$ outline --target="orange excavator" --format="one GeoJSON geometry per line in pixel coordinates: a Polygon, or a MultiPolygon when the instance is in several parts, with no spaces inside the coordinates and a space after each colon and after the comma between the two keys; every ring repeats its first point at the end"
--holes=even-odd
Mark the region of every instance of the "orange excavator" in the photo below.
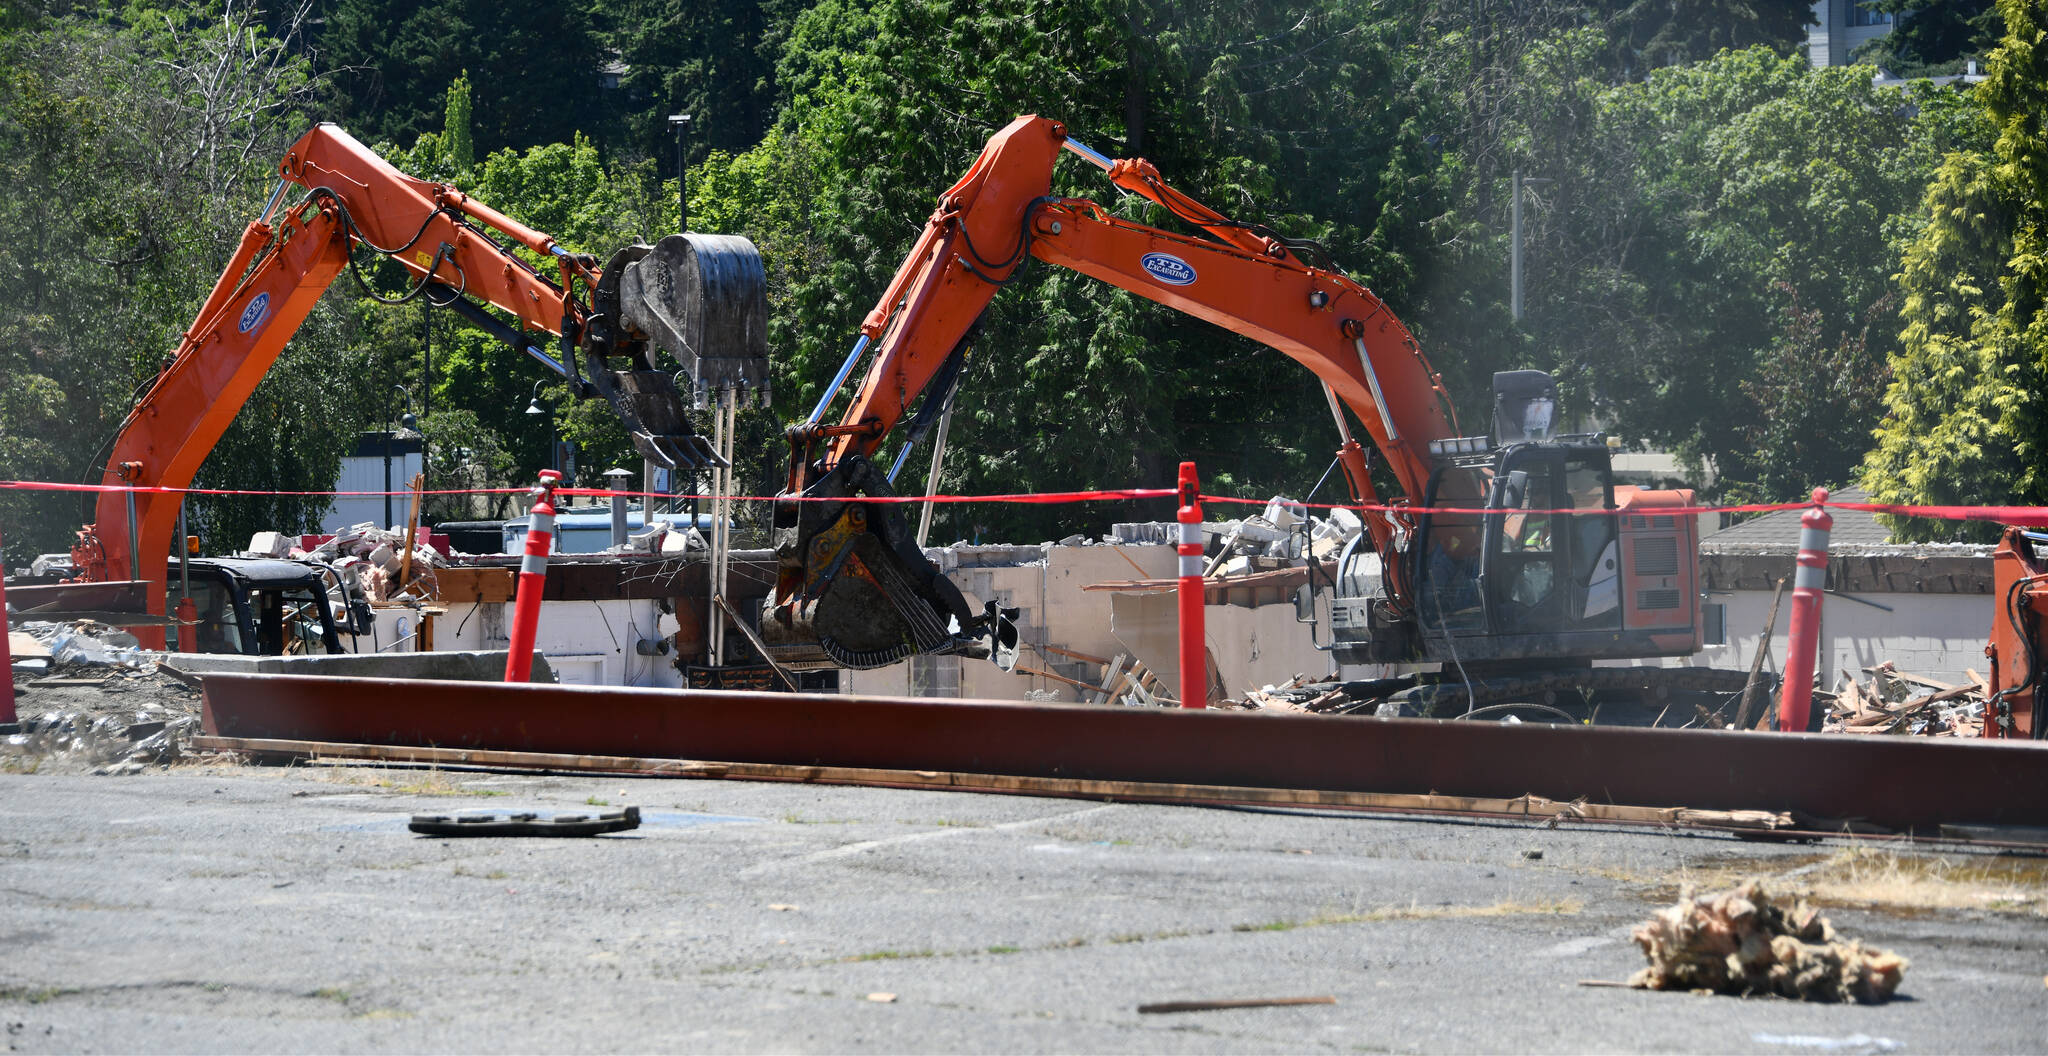
{"type": "MultiPolygon", "coordinates": [[[[684,233],[617,250],[603,266],[449,186],[406,176],[335,125],[319,124],[294,143],[279,164],[279,181],[166,366],[125,420],[112,446],[102,483],[117,487],[188,488],[203,461],[322,294],[347,268],[371,295],[394,304],[422,296],[497,337],[570,382],[578,397],[608,399],[645,458],[669,469],[725,462],[690,424],[679,382],[687,378],[696,393],[733,391],[739,403],[768,398],[765,277],[758,252],[744,237],[684,233]],[[399,298],[383,298],[363,278],[359,257],[385,257],[402,265],[413,285],[399,298]],[[669,352],[676,364],[659,363],[657,349],[669,352]],[[509,323],[483,306],[509,314],[509,323]]],[[[141,580],[151,613],[163,615],[166,571],[181,495],[106,491],[98,499],[96,522],[79,532],[72,559],[85,581],[141,580]]]]}
{"type": "Polygon", "coordinates": [[[994,136],[964,176],[945,192],[909,255],[861,326],[852,353],[808,419],[787,429],[792,449],[785,495],[774,516],[779,579],[761,614],[761,633],[776,661],[793,668],[881,666],[918,653],[1003,654],[1015,637],[993,602],[978,610],[924,559],[894,505],[860,501],[890,494],[890,478],[871,460],[921,396],[927,409],[945,402],[984,306],[1033,258],[1079,272],[1258,341],[1311,370],[1323,384],[1340,442],[1336,458],[1367,525],[1337,566],[1330,647],[1345,662],[1437,661],[1454,670],[1468,708],[1492,692],[1540,692],[1542,683],[1648,688],[1656,674],[1613,675],[1590,661],[1689,655],[1701,645],[1696,523],[1675,511],[1693,502],[1689,490],[1650,490],[1614,484],[1605,436],[1555,434],[1556,386],[1539,370],[1498,373],[1491,435],[1461,435],[1443,384],[1406,328],[1371,291],[1338,271],[1319,247],[1222,215],[1174,189],[1143,159],[1113,160],[1071,139],[1058,121],[1024,115],[994,136]],[[1062,153],[1073,153],[1103,171],[1115,187],[1155,203],[1191,230],[1185,235],[1115,217],[1093,201],[1052,195],[1051,174],[1062,153]],[[1380,496],[1352,419],[1382,456],[1400,493],[1380,496]],[[836,424],[825,420],[836,395],[870,348],[873,357],[836,424]]]}

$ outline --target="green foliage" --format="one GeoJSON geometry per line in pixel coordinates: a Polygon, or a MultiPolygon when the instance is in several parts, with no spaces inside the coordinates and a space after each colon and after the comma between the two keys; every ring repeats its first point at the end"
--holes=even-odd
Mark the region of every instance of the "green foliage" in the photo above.
{"type": "MultiPolygon", "coordinates": [[[[1376,240],[1392,229],[1382,188],[1400,137],[1400,111],[1384,104],[1396,91],[1397,9],[1353,0],[1292,4],[1017,3],[897,2],[863,5],[824,0],[795,20],[776,80],[790,100],[780,130],[754,152],[707,166],[693,181],[708,188],[739,190],[750,206],[732,217],[770,253],[780,391],[792,414],[810,408],[940,192],[962,173],[990,134],[1020,112],[1058,116],[1080,140],[1112,154],[1145,154],[1178,187],[1228,213],[1329,244],[1335,257],[1374,281],[1393,250],[1376,240]]],[[[944,489],[974,491],[1125,486],[1168,479],[1180,458],[1195,457],[1211,480],[1304,491],[1324,470],[1334,441],[1314,378],[1261,347],[1091,280],[1035,267],[997,297],[984,319],[961,385],[944,489]]],[[[938,529],[963,536],[1023,536],[1074,531],[1077,511],[974,509],[969,520],[938,529]]],[[[1056,175],[1056,190],[1095,197],[1120,214],[1169,227],[1177,223],[1142,201],[1120,199],[1092,168],[1070,163],[1056,175]]],[[[911,458],[898,487],[921,487],[925,459],[911,458]]],[[[1135,515],[1121,508],[1080,514],[1106,521],[1135,515]]]]}
{"type": "MultiPolygon", "coordinates": [[[[1894,380],[1885,398],[1889,414],[1876,433],[1877,445],[1863,466],[1863,482],[1876,501],[1907,504],[2041,504],[2048,501],[2048,477],[2041,465],[2048,448],[2048,419],[2040,397],[2048,378],[2048,323],[2041,314],[2048,291],[2048,146],[2042,134],[2043,111],[2048,103],[2048,13],[2027,0],[2000,0],[2006,33],[1988,59],[1988,78],[1977,90],[1997,138],[1991,150],[1959,150],[1946,156],[1925,200],[1926,225],[1904,258],[1905,329],[1892,364],[1894,380]]],[[[1986,528],[1905,519],[1893,525],[1895,534],[1912,539],[1988,536],[1986,528]]]]}
{"type": "Polygon", "coordinates": [[[472,90],[465,70],[449,87],[443,126],[443,151],[448,165],[458,171],[468,170],[475,162],[475,147],[472,127],[473,119],[472,90]]]}
{"type": "Polygon", "coordinates": [[[1981,57],[1997,42],[2001,24],[1992,0],[1865,0],[1864,6],[1893,15],[1892,31],[1871,39],[1853,53],[1857,62],[1879,66],[1902,79],[1964,73],[1969,58],[1981,57]]]}
{"type": "Polygon", "coordinates": [[[1857,67],[1812,70],[1804,60],[1753,49],[1723,53],[1705,63],[1655,71],[1643,82],[1599,90],[1588,121],[1577,106],[1530,132],[1532,145],[1555,138],[1568,148],[1533,169],[1559,180],[1531,195],[1527,330],[1539,365],[1549,365],[1595,419],[1711,468],[1722,496],[1777,500],[1850,477],[1879,413],[1875,385],[1895,338],[1878,320],[1893,296],[1889,275],[1914,225],[1906,218],[1942,151],[1974,134],[1970,106],[1952,91],[1922,84],[1907,90],[1876,88],[1857,67]]]}
{"type": "MultiPolygon", "coordinates": [[[[2004,40],[1979,91],[1873,88],[1866,69],[1811,70],[1797,53],[1811,5],[1770,0],[1252,0],[518,0],[323,0],[311,54],[339,88],[324,108],[409,174],[449,183],[599,259],[674,230],[674,112],[689,112],[691,226],[753,237],[768,263],[777,408],[739,414],[739,490],[759,495],[781,486],[784,420],[808,413],[929,211],[993,132],[1021,112],[1055,117],[1104,154],[1151,159],[1173,185],[1227,214],[1317,242],[1409,323],[1477,431],[1492,371],[1534,365],[1557,373],[1576,418],[1681,453],[1726,497],[1782,498],[1849,477],[1883,414],[1862,478],[1878,495],[2038,501],[2048,236],[2041,5],[2006,0],[2004,40]],[[1507,314],[1508,219],[1515,171],[1540,180],[1524,190],[1526,314],[1507,314]]],[[[11,6],[0,21],[0,449],[9,476],[82,480],[268,191],[267,170],[320,97],[313,67],[278,46],[295,29],[288,11],[251,18],[202,0],[11,6]]],[[[1032,265],[989,308],[963,375],[943,489],[985,493],[1159,483],[1192,457],[1213,491],[1304,492],[1323,472],[1336,439],[1313,376],[1261,346],[1081,276],[1032,265]]],[[[570,400],[565,384],[442,309],[374,307],[351,292],[330,294],[203,471],[202,479],[289,490],[322,488],[356,428],[382,425],[394,383],[409,386],[429,441],[435,485],[498,486],[529,481],[556,436],[579,444],[585,476],[638,461],[605,404],[570,400]],[[523,413],[539,379],[544,416],[523,413]]],[[[1878,0],[1908,16],[1886,40],[1895,73],[1934,72],[1977,47],[1987,0],[1878,0]]],[[[952,507],[939,514],[941,538],[1047,538],[1165,509],[952,507]]],[[[287,500],[229,500],[201,510],[224,544],[257,527],[295,527],[316,512],[287,500]]],[[[61,546],[72,520],[17,494],[0,494],[0,522],[14,551],[61,546]]],[[[1096,199],[1116,215],[1175,229],[1179,222],[1067,160],[1054,191],[1096,199]]],[[[908,458],[899,489],[923,488],[924,451],[908,458]]],[[[435,516],[473,516],[485,508],[448,503],[435,516]]]]}
{"type": "Polygon", "coordinates": [[[427,524],[453,520],[500,519],[511,513],[511,496],[476,494],[490,489],[507,487],[515,478],[517,467],[512,453],[503,446],[497,434],[472,411],[452,408],[419,415],[418,426],[430,457],[427,466],[427,490],[471,492],[467,495],[429,495],[423,502],[423,519],[427,524]]]}
{"type": "Polygon", "coordinates": [[[591,0],[333,0],[324,25],[313,42],[342,92],[337,118],[363,141],[413,142],[442,122],[446,88],[462,76],[474,84],[472,128],[477,152],[568,142],[575,134],[609,135],[611,118],[601,80],[604,55],[591,0]]]}
{"type": "Polygon", "coordinates": [[[1806,4],[1765,0],[1695,0],[1678,4],[1665,0],[1621,0],[1615,4],[1610,27],[1616,50],[1630,67],[1640,70],[1711,60],[1719,51],[1763,46],[1783,55],[1802,43],[1807,26],[1814,21],[1806,4]]]}
{"type": "MultiPolygon", "coordinates": [[[[577,443],[583,484],[599,483],[594,475],[614,465],[638,466],[639,459],[606,402],[572,400],[567,386],[532,359],[444,310],[416,304],[396,311],[363,299],[358,302],[363,348],[381,376],[410,385],[428,412],[422,416],[432,474],[446,473],[485,488],[524,485],[552,461],[552,444],[556,438],[577,443]],[[546,415],[526,414],[537,386],[546,415]],[[426,327],[432,326],[431,362],[427,362],[426,327]],[[456,424],[475,431],[466,437],[452,433],[456,424]]],[[[649,186],[645,171],[606,165],[588,137],[519,151],[501,150],[467,168],[456,168],[450,147],[456,136],[423,136],[410,152],[383,145],[376,149],[402,171],[449,179],[478,200],[553,237],[568,251],[592,253],[602,260],[621,247],[661,237],[666,216],[660,187],[649,186]]],[[[560,348],[551,335],[533,334],[531,342],[557,356],[560,348]]],[[[435,507],[436,516],[469,516],[458,502],[435,507]]],[[[537,258],[529,260],[547,276],[554,266],[537,258]]]]}

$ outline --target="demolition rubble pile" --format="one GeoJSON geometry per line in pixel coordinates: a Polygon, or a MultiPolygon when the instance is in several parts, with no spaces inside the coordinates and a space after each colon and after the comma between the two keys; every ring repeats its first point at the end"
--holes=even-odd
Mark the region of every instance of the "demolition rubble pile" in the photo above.
{"type": "MultiPolygon", "coordinates": [[[[1979,737],[1981,733],[1989,693],[1987,684],[1972,670],[1970,685],[1955,686],[1898,671],[1891,662],[1864,669],[1867,679],[1861,682],[1848,675],[1828,707],[1822,733],[1879,734],[1954,737],[1979,737]]],[[[1826,699],[1817,693],[1816,702],[1826,699]]]]}
{"type": "Polygon", "coordinates": [[[88,621],[62,623],[31,621],[13,625],[10,637],[19,720],[16,731],[0,740],[0,770],[66,769],[125,775],[182,758],[186,739],[198,729],[198,693],[179,675],[162,667],[160,654],[138,648],[137,640],[125,631],[88,621]]]}
{"type": "Polygon", "coordinates": [[[332,567],[350,596],[361,596],[374,603],[402,600],[408,592],[420,596],[433,596],[433,569],[447,566],[450,560],[425,542],[423,534],[414,541],[409,580],[400,588],[401,573],[406,571],[404,530],[381,529],[366,521],[346,529],[308,549],[298,546],[299,538],[276,532],[259,532],[252,538],[250,548],[240,556],[285,558],[316,561],[332,567]]]}
{"type": "MultiPolygon", "coordinates": [[[[1256,515],[1201,525],[1209,554],[1203,573],[1209,587],[1252,587],[1299,578],[1307,561],[1323,566],[1315,581],[1327,582],[1344,547],[1363,530],[1363,522],[1351,510],[1333,507],[1328,518],[1313,516],[1302,503],[1277,495],[1256,515]]],[[[1178,700],[1152,668],[1128,654],[1106,659],[1054,648],[1048,651],[1065,659],[1095,663],[1103,673],[1099,684],[1080,687],[1083,702],[1129,706],[1177,706],[1178,700]]],[[[1106,544],[1172,544],[1178,537],[1179,525],[1171,522],[1117,523],[1101,541],[1106,544]]],[[[1229,699],[1228,689],[1213,680],[1206,697],[1214,707],[1247,709],[1259,706],[1229,699]]],[[[1132,581],[1096,584],[1086,589],[1170,588],[1176,581],[1132,581]]],[[[1079,535],[1061,540],[1059,545],[1087,545],[1079,535]]]]}
{"type": "MultiPolygon", "coordinates": [[[[1201,526],[1211,555],[1204,569],[1204,577],[1229,579],[1266,571],[1276,562],[1298,562],[1308,555],[1325,562],[1336,560],[1345,544],[1363,530],[1363,522],[1353,511],[1340,507],[1330,509],[1328,519],[1311,515],[1303,504],[1282,496],[1272,497],[1261,513],[1239,519],[1205,523],[1201,526]]],[[[1179,525],[1172,522],[1116,523],[1111,534],[1103,537],[1104,543],[1172,545],[1178,538],[1179,525]]],[[[1079,535],[1061,541],[1061,545],[1078,545],[1084,541],[1079,535]]]]}
{"type": "Polygon", "coordinates": [[[1220,706],[1251,710],[1282,712],[1329,713],[1341,709],[1348,711],[1359,702],[1340,684],[1312,681],[1304,675],[1297,675],[1283,683],[1267,685],[1247,692],[1242,700],[1228,702],[1220,706]]]}
{"type": "Polygon", "coordinates": [[[1787,907],[1776,904],[1758,881],[1751,881],[1731,891],[1701,898],[1683,894],[1677,904],[1659,911],[1631,933],[1650,963],[1628,981],[1633,988],[1747,995],[1775,995],[1809,1001],[1879,1003],[1889,1000],[1902,980],[1908,961],[1899,955],[1838,937],[1830,923],[1802,899],[1787,907]]]}

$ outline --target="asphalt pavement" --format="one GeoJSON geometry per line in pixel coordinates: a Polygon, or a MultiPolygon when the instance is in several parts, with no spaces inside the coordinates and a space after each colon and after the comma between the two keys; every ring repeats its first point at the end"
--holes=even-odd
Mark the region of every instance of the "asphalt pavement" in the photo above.
{"type": "Polygon", "coordinates": [[[572,777],[395,769],[180,766],[128,777],[0,773],[0,1020],[10,1052],[732,1051],[737,1052],[2048,1052],[2048,926],[2038,911],[1830,909],[1841,931],[1912,959],[1899,999],[1877,1007],[1699,996],[1581,985],[1626,979],[1643,961],[1627,934],[1690,876],[1789,874],[1835,849],[1633,829],[1484,823],[1335,813],[1205,809],[950,793],[699,780],[572,777]],[[405,830],[412,813],[602,810],[630,804],[645,813],[640,830],[596,838],[430,838],[405,830]],[[1157,1002],[1329,996],[1335,1003],[1160,1014],[1137,1010],[1157,1002]]]}

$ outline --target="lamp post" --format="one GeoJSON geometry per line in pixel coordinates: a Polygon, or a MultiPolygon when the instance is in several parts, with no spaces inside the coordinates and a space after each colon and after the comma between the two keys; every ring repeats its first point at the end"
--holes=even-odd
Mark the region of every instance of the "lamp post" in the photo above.
{"type": "MultiPolygon", "coordinates": [[[[528,415],[541,415],[550,413],[541,404],[538,398],[541,386],[546,383],[544,378],[534,384],[529,403],[524,413],[528,415]]],[[[555,426],[551,415],[549,415],[549,435],[548,460],[549,468],[559,471],[557,444],[555,437],[555,426]]]]}
{"type": "MultiPolygon", "coordinates": [[[[384,436],[384,523],[387,528],[393,524],[392,493],[392,450],[395,433],[391,417],[387,414],[387,429],[384,436]]],[[[392,390],[403,395],[404,414],[396,419],[396,428],[412,432],[418,423],[412,411],[409,391],[403,384],[394,384],[392,390]]]]}
{"type": "Polygon", "coordinates": [[[1511,317],[1518,322],[1522,317],[1523,260],[1522,247],[1522,188],[1526,185],[1538,185],[1555,182],[1548,178],[1524,178],[1519,168],[1513,170],[1512,182],[1511,231],[1511,317]]]}
{"type": "Polygon", "coordinates": [[[689,226],[688,216],[685,156],[685,140],[687,129],[692,120],[692,113],[677,113],[668,116],[668,123],[676,129],[676,157],[678,173],[679,197],[679,231],[687,231],[689,226]]]}

